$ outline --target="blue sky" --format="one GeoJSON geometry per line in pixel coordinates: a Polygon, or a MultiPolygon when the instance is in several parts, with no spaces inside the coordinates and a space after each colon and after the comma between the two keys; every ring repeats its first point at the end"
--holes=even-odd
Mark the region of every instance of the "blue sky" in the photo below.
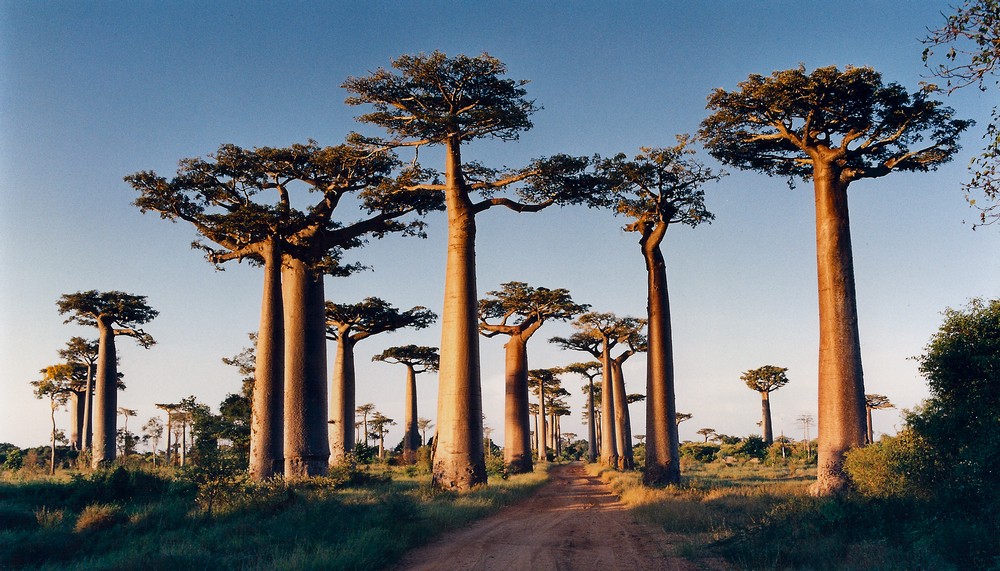
{"type": "MultiPolygon", "coordinates": [[[[240,265],[216,273],[190,245],[193,228],[139,213],[122,176],[149,168],[169,177],[180,158],[204,156],[225,142],[245,146],[282,146],[311,139],[336,145],[352,130],[377,133],[353,120],[362,110],[344,106],[343,80],[387,65],[397,55],[438,50],[451,54],[488,52],[506,62],[511,77],[529,79],[529,96],[544,108],[533,117],[534,127],[515,143],[471,143],[464,156],[492,165],[521,165],[533,157],[558,153],[607,155],[672,144],[676,133],[694,132],[705,115],[705,99],[714,87],[733,88],[748,75],[795,67],[870,65],[912,90],[925,80],[919,37],[943,19],[944,2],[840,2],[834,11],[815,3],[775,2],[507,2],[0,2],[0,390],[0,439],[26,447],[47,441],[47,405],[33,398],[28,384],[72,335],[94,335],[80,326],[63,324],[54,304],[63,292],[118,289],[146,296],[161,315],[146,328],[160,342],[147,352],[124,338],[119,345],[128,390],[118,398],[144,420],[157,412],[151,405],[193,395],[213,406],[239,387],[238,375],[219,361],[243,348],[259,317],[260,271],[240,265]]],[[[808,183],[790,191],[783,180],[729,170],[731,176],[706,188],[707,205],[717,216],[712,226],[672,228],[665,243],[674,322],[678,409],[695,415],[680,427],[683,440],[705,426],[736,436],[758,432],[759,398],[739,381],[740,372],[768,363],[789,367],[790,384],[772,396],[776,432],[801,435],[794,418],[816,409],[817,324],[812,193],[808,183]]],[[[965,136],[962,154],[936,173],[892,175],[851,186],[852,224],[867,391],[887,394],[900,407],[912,407],[927,395],[913,360],[939,325],[941,309],[962,306],[972,296],[1000,296],[1000,229],[974,230],[960,187],[997,94],[971,90],[946,98],[959,115],[982,122],[965,136]]],[[[645,273],[636,240],[611,213],[568,208],[527,215],[491,211],[480,217],[478,282],[481,294],[511,280],[569,289],[577,300],[600,310],[641,317],[645,310],[645,273]]],[[[327,282],[328,299],[350,303],[375,294],[400,307],[423,305],[440,312],[443,281],[443,216],[434,215],[427,240],[389,238],[354,253],[375,271],[327,282]]],[[[377,336],[358,345],[358,403],[373,402],[388,416],[403,420],[403,370],[367,360],[391,344],[439,344],[440,329],[377,336]]],[[[485,411],[497,441],[502,441],[502,339],[482,340],[485,411]]],[[[586,357],[555,350],[546,339],[570,332],[564,324],[544,326],[528,346],[533,367],[558,366],[586,357]]],[[[420,415],[435,415],[436,378],[428,374],[419,380],[420,415]]],[[[644,360],[638,355],[625,368],[630,392],[644,392],[644,360]]],[[[563,429],[581,434],[579,379],[567,378],[576,410],[563,429]]],[[[900,423],[897,410],[876,412],[876,432],[894,432],[900,423]]],[[[642,406],[633,408],[634,434],[644,433],[642,406]]]]}

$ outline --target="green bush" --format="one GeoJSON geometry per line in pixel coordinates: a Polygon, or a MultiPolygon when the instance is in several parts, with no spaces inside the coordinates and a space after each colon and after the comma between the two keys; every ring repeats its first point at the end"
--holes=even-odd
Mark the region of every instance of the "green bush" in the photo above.
{"type": "Polygon", "coordinates": [[[926,442],[911,430],[907,429],[902,431],[896,436],[885,436],[878,442],[868,446],[851,450],[846,456],[845,468],[857,490],[864,495],[877,498],[928,497],[929,491],[921,480],[920,475],[923,466],[933,461],[933,451],[927,446],[926,442]]]}
{"type": "Polygon", "coordinates": [[[719,445],[712,443],[705,443],[689,442],[681,445],[680,450],[681,457],[689,457],[696,461],[704,463],[713,461],[720,449],[719,445]]]}

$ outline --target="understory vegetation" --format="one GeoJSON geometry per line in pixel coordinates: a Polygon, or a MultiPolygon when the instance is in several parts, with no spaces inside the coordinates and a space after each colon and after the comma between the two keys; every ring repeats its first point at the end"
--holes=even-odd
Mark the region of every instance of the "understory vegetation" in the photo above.
{"type": "Polygon", "coordinates": [[[279,478],[255,483],[241,474],[210,478],[204,473],[118,468],[84,475],[63,473],[54,478],[38,476],[33,479],[5,478],[0,483],[0,568],[65,569],[328,569],[361,570],[380,569],[396,561],[405,551],[526,497],[548,478],[544,471],[492,480],[489,487],[462,494],[432,490],[428,473],[381,466],[337,470],[331,475],[291,484],[279,478]]]}

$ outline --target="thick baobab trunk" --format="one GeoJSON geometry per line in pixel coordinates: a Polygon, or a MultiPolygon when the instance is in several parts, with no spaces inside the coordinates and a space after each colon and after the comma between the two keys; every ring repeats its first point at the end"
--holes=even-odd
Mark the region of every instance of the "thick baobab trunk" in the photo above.
{"type": "Polygon", "coordinates": [[[407,464],[415,464],[417,459],[417,450],[421,444],[421,438],[418,428],[418,421],[416,391],[416,372],[413,364],[406,364],[407,372],[405,398],[404,432],[403,443],[403,461],[407,464]]]}
{"type": "Polygon", "coordinates": [[[648,330],[647,374],[646,385],[646,467],[643,478],[647,485],[676,484],[680,482],[680,460],[675,398],[674,371],[672,348],[672,334],[665,262],[659,246],[667,229],[665,224],[653,229],[649,235],[644,235],[641,244],[647,270],[648,294],[647,306],[648,330]]]}
{"type": "Polygon", "coordinates": [[[614,407],[615,399],[611,369],[610,347],[608,341],[604,340],[601,359],[602,367],[601,431],[601,459],[603,464],[613,468],[617,468],[619,459],[615,427],[615,411],[614,407]]]}
{"type": "Polygon", "coordinates": [[[544,382],[539,378],[539,413],[538,428],[539,434],[537,456],[539,462],[545,462],[547,459],[547,451],[550,439],[549,437],[550,425],[547,415],[545,401],[544,382]]]}
{"type": "Polygon", "coordinates": [[[69,406],[71,431],[69,441],[72,450],[81,450],[83,445],[83,437],[86,400],[83,392],[73,391],[71,397],[69,406]]]}
{"type": "Polygon", "coordinates": [[[283,472],[284,456],[283,448],[284,406],[284,332],[283,301],[281,289],[281,255],[279,246],[273,242],[266,245],[263,252],[264,262],[264,281],[259,329],[257,334],[251,427],[249,475],[255,480],[262,480],[283,472]]]}
{"type": "Polygon", "coordinates": [[[329,461],[331,466],[343,464],[353,451],[356,438],[355,419],[355,387],[356,383],[354,349],[356,342],[343,333],[338,338],[333,377],[330,394],[329,415],[329,423],[328,427],[330,447],[330,456],[329,461]]]}
{"type": "Polygon", "coordinates": [[[94,469],[111,466],[115,458],[117,403],[117,361],[113,323],[103,316],[99,316],[97,320],[99,335],[99,349],[95,384],[94,413],[95,419],[91,464],[94,469]]]}
{"type": "Polygon", "coordinates": [[[817,495],[826,496],[844,492],[850,483],[843,469],[844,455],[850,448],[863,445],[865,440],[865,403],[848,206],[847,184],[841,181],[835,169],[816,161],[814,176],[816,215],[820,340],[818,386],[818,458],[817,481],[814,491],[817,495]]]}
{"type": "Polygon", "coordinates": [[[621,360],[612,359],[612,374],[615,391],[615,407],[617,443],[619,450],[618,468],[622,470],[630,470],[635,468],[634,461],[629,411],[624,381],[621,360]]]}
{"type": "Polygon", "coordinates": [[[597,437],[595,413],[594,398],[594,389],[593,378],[588,378],[588,393],[587,400],[588,422],[588,462],[595,462],[598,454],[597,443],[597,437]]]}
{"type": "Polygon", "coordinates": [[[459,141],[452,140],[447,143],[446,158],[446,204],[448,219],[448,241],[440,355],[438,410],[438,426],[432,480],[434,487],[445,489],[468,490],[487,481],[483,443],[482,403],[479,353],[478,303],[476,287],[475,242],[476,232],[475,215],[461,176],[459,141]]]}
{"type": "Polygon", "coordinates": [[[326,474],[330,452],[328,433],[326,362],[325,305],[322,275],[300,260],[286,256],[282,266],[282,290],[284,305],[285,353],[285,393],[284,406],[285,428],[284,443],[285,477],[293,479],[326,474]]]}
{"type": "Polygon", "coordinates": [[[767,445],[771,445],[773,442],[773,437],[769,396],[769,392],[761,392],[762,402],[762,425],[763,437],[767,445]]]}
{"type": "Polygon", "coordinates": [[[533,471],[530,436],[529,390],[528,381],[528,367],[526,341],[521,335],[512,335],[505,346],[506,365],[505,392],[505,418],[504,463],[509,474],[526,473],[533,471]]]}
{"type": "Polygon", "coordinates": [[[87,376],[83,423],[83,443],[82,450],[91,450],[93,439],[93,400],[94,388],[95,364],[88,362],[87,369],[87,376]]]}

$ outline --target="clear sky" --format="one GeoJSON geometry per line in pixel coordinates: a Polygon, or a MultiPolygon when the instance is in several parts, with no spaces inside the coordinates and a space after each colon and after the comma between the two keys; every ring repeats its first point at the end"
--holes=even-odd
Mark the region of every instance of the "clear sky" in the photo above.
{"type": "MultiPolygon", "coordinates": [[[[49,430],[47,404],[33,398],[29,384],[73,335],[94,337],[96,332],[63,323],[54,303],[65,292],[118,289],[145,296],[162,314],[145,328],[159,343],[148,351],[123,338],[118,345],[128,388],[118,403],[139,410],[139,424],[158,412],[152,405],[193,395],[214,407],[240,384],[237,372],[219,359],[239,352],[258,323],[261,285],[260,270],[237,265],[218,273],[188,246],[196,235],[190,226],[139,213],[123,176],[147,168],[170,177],[180,158],[206,156],[225,142],[245,146],[283,146],[308,140],[337,145],[350,130],[378,133],[353,119],[361,110],[344,106],[343,79],[370,72],[402,54],[440,50],[450,54],[487,52],[507,63],[510,77],[529,79],[528,94],[544,108],[533,117],[534,127],[515,143],[470,143],[464,157],[495,166],[524,164],[533,157],[558,153],[607,155],[674,143],[674,135],[697,130],[711,88],[733,88],[748,75],[795,67],[870,65],[913,91],[925,79],[919,38],[942,21],[947,2],[842,1],[835,5],[790,1],[705,2],[25,2],[0,0],[0,420],[0,440],[23,446],[44,444],[49,430]]],[[[739,381],[740,372],[766,364],[789,367],[790,383],[772,396],[775,431],[801,438],[796,416],[815,413],[818,334],[812,189],[807,182],[790,191],[784,180],[730,170],[731,175],[705,189],[714,224],[671,230],[664,245],[670,282],[677,370],[677,407],[695,417],[681,426],[681,439],[696,439],[699,427],[736,435],[759,433],[759,397],[739,381]]],[[[955,161],[935,173],[891,175],[851,186],[852,224],[866,390],[885,394],[900,407],[912,407],[928,394],[913,362],[941,321],[940,311],[977,296],[1000,297],[1000,228],[970,229],[973,218],[960,187],[998,94],[969,90],[946,98],[959,117],[980,119],[955,161]]],[[[636,240],[611,213],[567,208],[522,215],[491,211],[479,218],[478,283],[481,294],[513,279],[551,288],[564,287],[597,310],[641,317],[645,311],[645,272],[636,240]]],[[[327,282],[328,299],[350,303],[374,294],[404,309],[421,304],[440,313],[443,296],[444,218],[431,215],[428,240],[391,237],[352,253],[375,271],[327,282]]],[[[358,398],[402,423],[404,370],[368,359],[392,344],[439,344],[440,328],[377,336],[358,344],[358,398]]],[[[502,443],[503,339],[481,341],[485,420],[502,443]]],[[[571,332],[564,324],[548,324],[528,344],[532,367],[559,366],[588,357],[556,350],[546,339],[571,332]]],[[[562,430],[583,435],[581,379],[568,377],[574,411],[562,430]]],[[[435,417],[437,377],[419,378],[420,416],[435,417]]],[[[628,392],[644,392],[644,359],[636,355],[626,365],[628,392]]],[[[897,410],[875,412],[875,432],[894,432],[902,424],[897,410]]],[[[633,406],[633,434],[644,434],[644,406],[633,406]]],[[[60,411],[57,422],[65,429],[69,414],[60,411]]],[[[396,426],[388,439],[397,443],[402,427],[396,426]]]]}

